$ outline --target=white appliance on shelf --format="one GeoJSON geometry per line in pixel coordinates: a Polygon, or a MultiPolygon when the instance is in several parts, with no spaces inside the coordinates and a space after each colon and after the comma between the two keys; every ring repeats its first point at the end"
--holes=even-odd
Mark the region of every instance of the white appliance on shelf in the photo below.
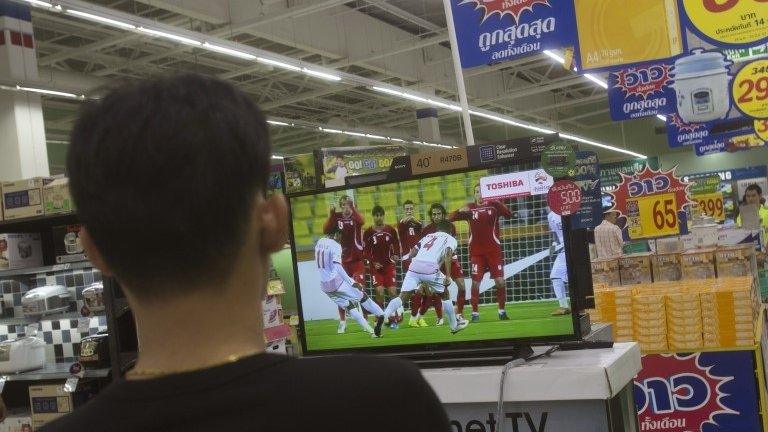
{"type": "Polygon", "coordinates": [[[35,337],[22,337],[22,338],[0,342],[0,373],[17,373],[39,369],[45,367],[45,343],[42,339],[35,337]]]}
{"type": "Polygon", "coordinates": [[[45,286],[33,289],[27,292],[22,298],[22,306],[24,315],[29,316],[35,316],[53,314],[68,311],[70,304],[70,293],[66,287],[59,285],[53,285],[51,286],[45,286]]]}
{"type": "Polygon", "coordinates": [[[83,290],[83,296],[85,304],[92,312],[104,311],[105,305],[103,299],[103,282],[95,282],[88,287],[83,290]]]}

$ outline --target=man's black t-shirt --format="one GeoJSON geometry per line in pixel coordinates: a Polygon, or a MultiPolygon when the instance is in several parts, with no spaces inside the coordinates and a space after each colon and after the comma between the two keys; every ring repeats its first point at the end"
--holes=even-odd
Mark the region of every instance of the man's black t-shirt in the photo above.
{"type": "Polygon", "coordinates": [[[450,430],[446,414],[438,399],[415,366],[399,360],[350,356],[297,359],[277,355],[261,354],[230,364],[196,372],[169,376],[156,379],[130,381],[118,380],[93,399],[72,413],[44,427],[44,432],[112,431],[268,431],[363,430],[367,432],[402,430],[446,432],[450,430]]]}

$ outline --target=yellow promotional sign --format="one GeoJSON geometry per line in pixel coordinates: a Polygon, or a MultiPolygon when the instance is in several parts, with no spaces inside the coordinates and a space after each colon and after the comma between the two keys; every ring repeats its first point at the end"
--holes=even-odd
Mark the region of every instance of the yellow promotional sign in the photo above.
{"type": "Polygon", "coordinates": [[[757,136],[764,141],[768,141],[768,119],[756,119],[754,125],[757,136]]]}
{"type": "Polygon", "coordinates": [[[679,233],[677,206],[677,201],[674,193],[669,193],[638,197],[637,199],[630,199],[627,203],[628,215],[627,220],[629,237],[634,239],[666,236],[669,235],[675,235],[679,233]]]}
{"type": "Polygon", "coordinates": [[[700,211],[705,215],[713,217],[715,221],[720,222],[725,220],[725,214],[723,194],[720,192],[706,194],[694,195],[692,198],[697,204],[700,211]]]}
{"type": "Polygon", "coordinates": [[[732,83],[732,89],[733,99],[738,109],[747,116],[760,119],[768,118],[768,60],[763,59],[751,62],[745,65],[737,74],[732,83]]]}
{"type": "Polygon", "coordinates": [[[743,45],[755,44],[768,39],[768,2],[761,0],[683,0],[683,6],[688,17],[694,27],[706,37],[714,41],[726,44],[743,45]]]}
{"type": "Polygon", "coordinates": [[[678,9],[676,0],[574,0],[578,33],[581,68],[585,70],[634,63],[665,59],[683,52],[683,47],[678,9]]]}

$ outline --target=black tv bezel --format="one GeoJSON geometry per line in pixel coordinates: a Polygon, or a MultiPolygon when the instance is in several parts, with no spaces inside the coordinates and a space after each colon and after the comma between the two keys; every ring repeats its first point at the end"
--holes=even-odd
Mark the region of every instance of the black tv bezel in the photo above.
{"type": "MultiPolygon", "coordinates": [[[[465,354],[475,357],[482,356],[484,350],[489,356],[497,350],[505,350],[513,346],[534,345],[582,340],[581,332],[579,314],[580,309],[578,291],[573,285],[577,279],[572,265],[566,266],[570,282],[569,287],[571,301],[572,333],[560,335],[538,336],[518,338],[490,339],[475,341],[466,341],[380,346],[318,350],[307,350],[307,337],[301,295],[301,285],[299,277],[297,254],[293,224],[292,199],[310,195],[317,195],[355,189],[462,173],[466,173],[528,163],[540,163],[540,158],[530,158],[502,161],[459,169],[441,171],[420,175],[412,175],[406,179],[392,179],[386,178],[358,184],[319,189],[287,194],[291,253],[299,321],[299,330],[298,335],[301,345],[303,357],[326,356],[346,354],[388,355],[408,358],[427,353],[434,358],[440,358],[441,353],[447,356],[458,356],[465,354]]],[[[567,257],[571,254],[570,231],[570,216],[563,216],[564,248],[567,257]]],[[[426,153],[419,153],[420,157],[426,153]]],[[[569,265],[571,260],[567,259],[569,265]]]]}

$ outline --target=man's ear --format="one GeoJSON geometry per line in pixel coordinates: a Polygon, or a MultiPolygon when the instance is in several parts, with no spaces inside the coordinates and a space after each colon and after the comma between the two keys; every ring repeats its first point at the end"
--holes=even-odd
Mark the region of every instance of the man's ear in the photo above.
{"type": "Polygon", "coordinates": [[[268,197],[257,206],[258,215],[254,215],[260,219],[261,248],[266,253],[271,253],[276,252],[282,249],[288,241],[288,208],[286,198],[280,193],[276,193],[268,197]]]}
{"type": "Polygon", "coordinates": [[[112,276],[112,272],[108,265],[104,259],[103,256],[96,246],[89,232],[85,226],[82,226],[79,233],[80,239],[84,249],[87,254],[88,258],[95,267],[101,271],[104,276],[112,276]]]}

